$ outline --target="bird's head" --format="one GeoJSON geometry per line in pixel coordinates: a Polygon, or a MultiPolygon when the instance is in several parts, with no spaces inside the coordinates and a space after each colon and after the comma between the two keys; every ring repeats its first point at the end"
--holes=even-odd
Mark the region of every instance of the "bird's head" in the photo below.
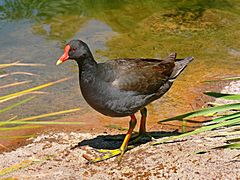
{"type": "Polygon", "coordinates": [[[87,58],[91,53],[87,45],[87,44],[80,40],[72,40],[65,46],[64,50],[64,54],[60,57],[56,63],[56,65],[58,65],[64,62],[69,59],[75,60],[77,61],[81,61],[83,59],[87,58]]]}

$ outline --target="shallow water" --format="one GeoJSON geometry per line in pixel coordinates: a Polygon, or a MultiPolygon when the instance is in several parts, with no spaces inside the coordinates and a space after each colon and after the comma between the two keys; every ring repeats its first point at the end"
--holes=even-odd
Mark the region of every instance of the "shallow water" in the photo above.
{"type": "MultiPolygon", "coordinates": [[[[104,61],[112,58],[127,57],[140,57],[163,58],[172,52],[177,52],[179,57],[192,56],[196,58],[178,79],[170,91],[161,99],[149,105],[150,123],[155,123],[162,118],[176,115],[194,109],[204,104],[204,97],[201,92],[206,88],[202,81],[217,77],[234,76],[240,73],[240,40],[240,0],[229,1],[202,0],[188,1],[164,0],[134,1],[106,0],[96,1],[92,0],[70,1],[61,0],[57,1],[40,1],[0,0],[0,63],[9,63],[18,60],[25,63],[41,63],[47,65],[43,67],[13,67],[4,69],[5,72],[24,71],[36,74],[36,76],[16,75],[0,79],[0,86],[17,81],[32,80],[30,84],[14,88],[0,89],[0,95],[4,95],[31,87],[35,85],[57,80],[66,77],[72,77],[72,79],[43,90],[48,94],[38,95],[35,99],[28,103],[2,114],[0,120],[3,121],[14,116],[23,117],[80,107],[81,111],[73,114],[81,118],[84,113],[93,113],[93,116],[99,116],[85,102],[80,94],[76,64],[68,61],[61,66],[55,66],[56,61],[63,51],[64,44],[71,39],[80,38],[88,43],[97,61],[104,61]]],[[[4,107],[8,104],[1,104],[0,108],[4,107]]]]}

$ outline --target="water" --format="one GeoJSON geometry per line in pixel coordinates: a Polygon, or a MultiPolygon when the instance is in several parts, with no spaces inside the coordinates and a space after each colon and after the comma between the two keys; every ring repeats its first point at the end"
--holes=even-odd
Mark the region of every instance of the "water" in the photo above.
{"type": "MultiPolygon", "coordinates": [[[[1,116],[1,122],[14,116],[23,117],[80,107],[80,112],[73,114],[80,118],[86,113],[93,113],[93,116],[99,116],[85,102],[80,94],[78,82],[77,66],[72,62],[67,62],[60,66],[55,66],[56,59],[62,54],[65,43],[71,39],[79,38],[85,41],[90,47],[97,61],[104,61],[112,58],[127,57],[140,57],[163,58],[172,52],[177,52],[179,57],[194,56],[195,60],[178,79],[168,94],[148,107],[151,115],[150,123],[155,123],[162,118],[172,116],[195,109],[204,103],[202,92],[204,88],[202,81],[216,77],[231,76],[239,75],[240,43],[240,2],[236,0],[207,0],[182,1],[170,0],[129,1],[117,0],[113,1],[109,0],[72,0],[46,1],[30,0],[26,1],[14,0],[0,0],[0,63],[9,63],[18,60],[25,63],[41,63],[47,65],[43,67],[12,67],[3,70],[7,72],[24,71],[33,73],[38,76],[16,75],[1,79],[0,86],[17,81],[32,80],[30,84],[13,88],[1,89],[0,96],[48,82],[57,80],[66,77],[72,77],[72,79],[44,90],[47,94],[39,95],[33,101],[9,111],[1,116]]],[[[17,101],[11,101],[10,104],[17,101]]]]}

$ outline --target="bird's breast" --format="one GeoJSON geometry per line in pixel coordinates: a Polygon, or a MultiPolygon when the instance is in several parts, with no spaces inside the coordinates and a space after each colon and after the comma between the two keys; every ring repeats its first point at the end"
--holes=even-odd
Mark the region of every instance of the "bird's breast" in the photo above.
{"type": "Polygon", "coordinates": [[[140,108],[141,108],[144,103],[143,101],[144,97],[141,97],[136,95],[132,92],[127,92],[121,91],[116,88],[110,84],[109,84],[105,82],[98,82],[92,83],[80,82],[81,84],[81,88],[82,94],[87,103],[94,109],[99,112],[105,115],[113,117],[121,117],[130,115],[134,113],[140,108]]]}

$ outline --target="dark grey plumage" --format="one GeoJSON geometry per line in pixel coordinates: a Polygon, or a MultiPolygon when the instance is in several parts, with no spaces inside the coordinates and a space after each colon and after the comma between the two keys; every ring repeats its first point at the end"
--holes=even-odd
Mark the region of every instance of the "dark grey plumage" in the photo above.
{"type": "Polygon", "coordinates": [[[151,102],[159,98],[167,92],[176,78],[186,67],[189,62],[193,60],[193,57],[188,57],[184,59],[176,59],[176,53],[170,54],[165,60],[151,59],[120,59],[110,60],[104,63],[97,63],[94,59],[87,45],[83,42],[79,40],[74,40],[67,43],[70,47],[69,54],[69,59],[74,59],[78,63],[79,69],[79,75],[80,87],[84,98],[90,106],[102,114],[113,117],[121,117],[133,114],[151,102]]]}

